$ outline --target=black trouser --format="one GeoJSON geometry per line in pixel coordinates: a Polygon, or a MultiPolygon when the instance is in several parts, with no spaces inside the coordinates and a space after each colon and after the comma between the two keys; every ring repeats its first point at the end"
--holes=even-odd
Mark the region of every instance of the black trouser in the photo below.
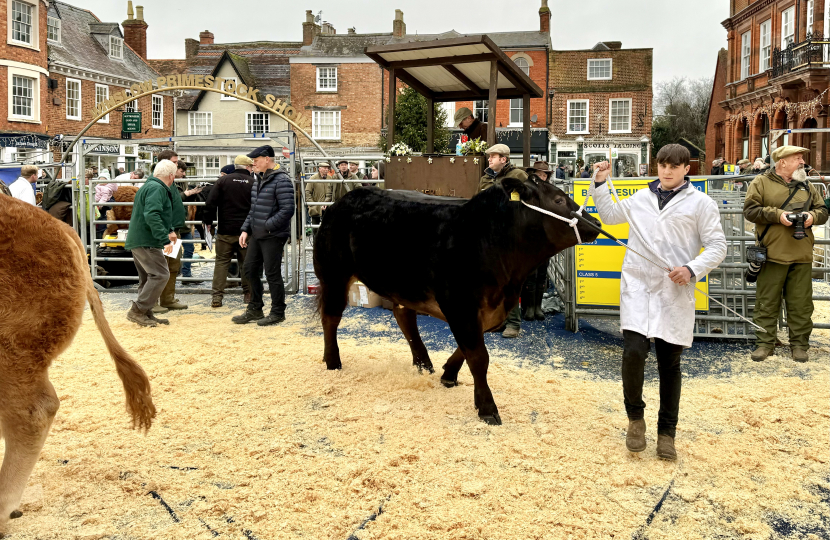
{"type": "MultiPolygon", "coordinates": [[[[681,392],[681,377],[680,360],[683,347],[655,338],[655,346],[659,376],[660,406],[658,416],[657,433],[674,437],[679,413],[679,404],[681,392]]],[[[633,331],[623,330],[624,346],[622,365],[622,376],[625,407],[629,420],[643,419],[645,404],[642,396],[645,361],[650,350],[650,340],[645,336],[633,331]]]]}
{"type": "Polygon", "coordinates": [[[541,306],[544,293],[547,289],[547,277],[548,259],[528,275],[523,287],[522,294],[522,307],[524,311],[533,306],[541,312],[541,306]]]}
{"type": "Polygon", "coordinates": [[[284,247],[287,241],[287,237],[261,239],[253,238],[249,239],[243,270],[250,284],[251,296],[251,301],[248,305],[248,309],[252,311],[260,310],[264,307],[263,296],[264,289],[261,279],[264,267],[266,279],[269,285],[272,302],[271,314],[284,315],[286,306],[285,301],[285,290],[281,270],[281,263],[284,247]]]}
{"type": "Polygon", "coordinates": [[[238,242],[240,236],[236,235],[219,235],[214,236],[215,260],[214,272],[212,284],[212,294],[214,298],[222,299],[227,285],[227,278],[232,259],[235,254],[239,267],[243,269],[240,273],[241,277],[241,285],[244,293],[247,294],[251,291],[247,276],[244,271],[244,266],[247,248],[241,248],[238,242]]]}

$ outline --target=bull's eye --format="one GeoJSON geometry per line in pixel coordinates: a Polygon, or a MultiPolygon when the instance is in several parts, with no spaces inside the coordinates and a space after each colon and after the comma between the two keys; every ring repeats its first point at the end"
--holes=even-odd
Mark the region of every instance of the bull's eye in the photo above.
{"type": "Polygon", "coordinates": [[[561,205],[562,204],[565,202],[563,198],[559,197],[554,200],[555,204],[561,205]]]}

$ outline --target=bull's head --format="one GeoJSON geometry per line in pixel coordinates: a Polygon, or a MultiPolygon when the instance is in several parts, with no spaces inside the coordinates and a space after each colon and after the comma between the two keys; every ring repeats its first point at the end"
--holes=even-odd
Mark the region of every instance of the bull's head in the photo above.
{"type": "MultiPolygon", "coordinates": [[[[571,212],[579,210],[579,205],[574,201],[563,191],[552,184],[540,179],[532,173],[526,181],[508,178],[502,179],[502,185],[509,197],[513,190],[517,192],[521,200],[530,205],[535,206],[553,213],[569,221],[572,219],[571,212]]],[[[569,224],[526,207],[522,205],[523,210],[520,215],[531,226],[540,224],[549,243],[553,244],[557,252],[577,244],[578,241],[573,229],[569,224]]],[[[594,241],[599,234],[580,221],[577,227],[583,243],[594,241]]],[[[600,227],[601,223],[595,218],[584,212],[585,219],[600,227]]]]}

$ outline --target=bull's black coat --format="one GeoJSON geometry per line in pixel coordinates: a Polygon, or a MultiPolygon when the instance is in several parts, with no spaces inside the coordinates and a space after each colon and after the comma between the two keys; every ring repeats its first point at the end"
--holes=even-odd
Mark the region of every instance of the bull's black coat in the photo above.
{"type": "MultiPolygon", "coordinates": [[[[347,302],[348,287],[357,278],[371,290],[393,302],[395,317],[412,350],[414,364],[431,371],[432,363],[418,333],[415,314],[420,311],[447,321],[459,347],[444,366],[443,383],[448,386],[456,385],[458,371],[466,358],[475,382],[475,405],[482,420],[492,424],[501,424],[500,418],[486,379],[489,360],[483,337],[485,331],[499,326],[518,301],[524,280],[532,270],[559,251],[576,244],[576,236],[568,224],[537,212],[509,198],[515,190],[524,202],[566,217],[579,206],[556,187],[532,176],[526,183],[509,178],[469,200],[428,196],[416,192],[384,191],[374,188],[355,189],[328,209],[323,218],[314,247],[315,272],[320,281],[320,304],[325,340],[324,359],[329,370],[342,367],[335,334],[347,302]]],[[[580,226],[579,231],[583,241],[593,241],[597,234],[580,226]]]]}

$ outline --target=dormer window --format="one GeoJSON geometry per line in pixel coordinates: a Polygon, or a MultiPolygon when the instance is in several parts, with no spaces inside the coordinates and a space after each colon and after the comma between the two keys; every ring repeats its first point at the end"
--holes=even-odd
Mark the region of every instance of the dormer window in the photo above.
{"type": "Polygon", "coordinates": [[[47,39],[52,42],[59,43],[61,42],[61,20],[58,18],[49,16],[47,19],[47,39]]]}
{"type": "Polygon", "coordinates": [[[113,36],[109,36],[109,57],[116,59],[123,59],[123,51],[124,47],[123,43],[123,39],[113,36]]]}

